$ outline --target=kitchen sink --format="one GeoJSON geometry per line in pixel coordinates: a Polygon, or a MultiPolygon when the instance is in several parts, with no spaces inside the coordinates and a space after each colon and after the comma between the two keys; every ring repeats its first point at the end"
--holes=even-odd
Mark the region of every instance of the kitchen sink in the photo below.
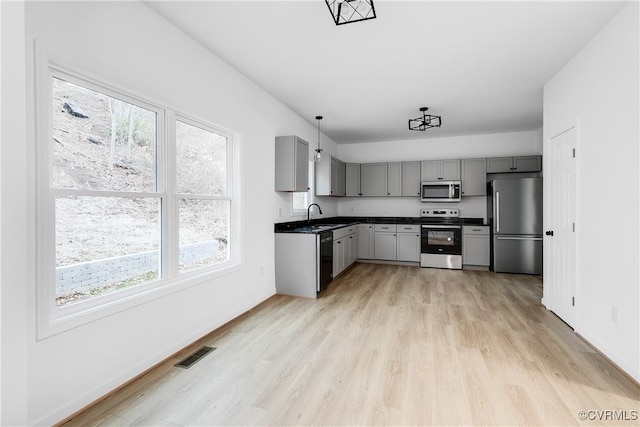
{"type": "Polygon", "coordinates": [[[312,225],[311,227],[314,229],[319,230],[333,228],[338,228],[346,226],[346,224],[319,224],[317,225],[312,225]]]}
{"type": "Polygon", "coordinates": [[[293,230],[293,231],[302,232],[313,232],[332,229],[335,228],[339,228],[347,225],[345,224],[315,224],[317,225],[312,225],[299,227],[293,230]]]}

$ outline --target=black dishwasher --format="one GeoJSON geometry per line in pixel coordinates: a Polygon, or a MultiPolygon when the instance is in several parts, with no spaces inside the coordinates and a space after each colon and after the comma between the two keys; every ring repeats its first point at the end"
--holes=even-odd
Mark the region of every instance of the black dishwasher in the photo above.
{"type": "Polygon", "coordinates": [[[318,277],[317,280],[317,291],[320,292],[327,288],[333,277],[333,231],[327,231],[319,234],[317,238],[318,246],[317,251],[318,255],[317,270],[318,277]]]}

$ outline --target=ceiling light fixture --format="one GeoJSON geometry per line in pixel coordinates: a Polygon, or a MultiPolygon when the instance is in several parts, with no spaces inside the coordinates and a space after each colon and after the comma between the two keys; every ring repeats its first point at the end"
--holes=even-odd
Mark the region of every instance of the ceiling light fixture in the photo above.
{"type": "Polygon", "coordinates": [[[318,143],[316,151],[315,149],[316,155],[314,156],[316,161],[319,161],[321,158],[321,152],[324,150],[320,148],[320,122],[323,118],[323,116],[316,116],[315,118],[317,121],[318,142],[318,143]]]}
{"type": "Polygon", "coordinates": [[[376,18],[375,9],[373,4],[373,0],[325,0],[326,3],[332,15],[334,21],[336,25],[340,25],[348,23],[372,19],[376,18]]]}
{"type": "Polygon", "coordinates": [[[424,131],[427,129],[441,126],[441,116],[437,116],[426,114],[428,107],[422,107],[419,109],[422,113],[422,116],[415,119],[409,119],[408,126],[410,130],[419,131],[424,131]]]}

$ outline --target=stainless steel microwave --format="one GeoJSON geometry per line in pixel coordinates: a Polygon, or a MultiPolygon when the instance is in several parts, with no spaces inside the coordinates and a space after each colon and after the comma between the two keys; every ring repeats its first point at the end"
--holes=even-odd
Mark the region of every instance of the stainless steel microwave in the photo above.
{"type": "Polygon", "coordinates": [[[423,181],[421,184],[421,202],[461,202],[461,181],[439,181],[427,182],[423,181]]]}

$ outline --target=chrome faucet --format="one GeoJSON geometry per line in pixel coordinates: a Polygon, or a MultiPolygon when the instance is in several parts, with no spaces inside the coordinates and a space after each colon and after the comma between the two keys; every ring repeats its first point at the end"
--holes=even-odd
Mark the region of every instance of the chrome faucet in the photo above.
{"type": "Polygon", "coordinates": [[[312,203],[314,204],[310,204],[308,208],[308,222],[310,219],[310,211],[312,207],[314,205],[318,207],[318,210],[319,214],[322,214],[322,211],[320,207],[317,203],[312,203]]]}

